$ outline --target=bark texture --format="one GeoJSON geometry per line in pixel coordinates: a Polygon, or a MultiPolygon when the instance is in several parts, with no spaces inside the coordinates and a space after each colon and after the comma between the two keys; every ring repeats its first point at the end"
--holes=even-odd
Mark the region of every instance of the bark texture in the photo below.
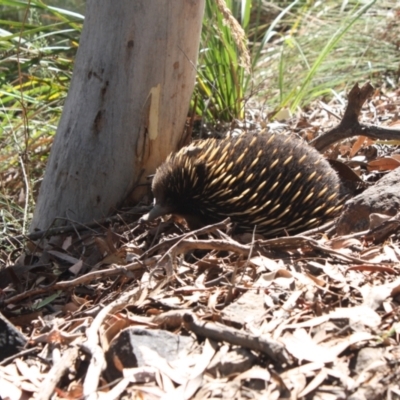
{"type": "Polygon", "coordinates": [[[84,223],[107,216],[115,210],[137,184],[145,182],[148,175],[152,173],[171,151],[176,150],[183,141],[184,125],[195,80],[195,67],[197,59],[204,5],[204,0],[88,0],[85,20],[71,84],[44,177],[30,230],[48,228],[57,216],[84,223]]]}

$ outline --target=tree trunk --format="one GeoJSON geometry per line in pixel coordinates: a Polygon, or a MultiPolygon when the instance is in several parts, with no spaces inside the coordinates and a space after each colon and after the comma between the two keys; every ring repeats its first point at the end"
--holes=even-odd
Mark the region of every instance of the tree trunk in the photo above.
{"type": "Polygon", "coordinates": [[[184,141],[183,132],[196,74],[195,68],[197,59],[204,6],[204,0],[88,0],[84,26],[76,59],[72,81],[54,142],[35,210],[31,229],[47,229],[57,216],[84,223],[107,216],[123,202],[137,184],[146,182],[146,177],[154,172],[157,166],[184,141]]]}

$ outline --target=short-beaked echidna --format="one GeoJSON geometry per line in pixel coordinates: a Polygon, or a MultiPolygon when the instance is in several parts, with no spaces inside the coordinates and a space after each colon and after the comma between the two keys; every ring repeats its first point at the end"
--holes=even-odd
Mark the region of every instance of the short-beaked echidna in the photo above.
{"type": "Polygon", "coordinates": [[[236,232],[253,232],[256,226],[256,232],[270,237],[286,233],[297,233],[317,226],[334,217],[342,206],[342,189],[338,176],[321,154],[304,142],[294,137],[275,134],[261,133],[257,134],[242,134],[237,137],[228,137],[222,140],[210,139],[200,141],[171,154],[157,170],[153,179],[152,186],[154,197],[154,207],[142,220],[149,221],[166,214],[174,214],[185,218],[191,230],[230,217],[236,232]]]}

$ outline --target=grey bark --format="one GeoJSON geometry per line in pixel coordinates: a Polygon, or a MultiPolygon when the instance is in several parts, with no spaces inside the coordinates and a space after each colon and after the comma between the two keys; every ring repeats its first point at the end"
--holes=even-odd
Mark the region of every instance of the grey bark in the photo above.
{"type": "MultiPolygon", "coordinates": [[[[121,203],[138,183],[144,183],[171,151],[176,150],[184,140],[183,131],[196,74],[195,67],[197,59],[204,6],[204,0],[88,0],[85,20],[71,85],[51,152],[30,229],[47,229],[57,216],[84,223],[110,215],[121,203]]],[[[143,192],[135,191],[132,196],[138,200],[143,192]]]]}

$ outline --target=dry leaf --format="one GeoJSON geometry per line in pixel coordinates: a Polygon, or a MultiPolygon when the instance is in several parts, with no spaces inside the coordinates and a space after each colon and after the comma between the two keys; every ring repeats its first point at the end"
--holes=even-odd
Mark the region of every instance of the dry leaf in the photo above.
{"type": "Polygon", "coordinates": [[[368,171],[375,171],[373,170],[382,171],[388,171],[393,170],[400,166],[400,161],[392,157],[382,157],[384,158],[377,159],[369,162],[367,166],[368,171]]]}
{"type": "Polygon", "coordinates": [[[349,156],[351,158],[355,156],[356,154],[362,147],[367,137],[360,135],[354,143],[351,148],[349,156]]]}

